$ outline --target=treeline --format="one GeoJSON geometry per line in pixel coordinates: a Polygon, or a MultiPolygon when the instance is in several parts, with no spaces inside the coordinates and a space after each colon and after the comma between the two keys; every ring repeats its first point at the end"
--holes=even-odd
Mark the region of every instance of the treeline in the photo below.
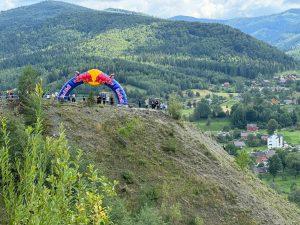
{"type": "Polygon", "coordinates": [[[234,105],[231,109],[230,119],[234,127],[240,128],[244,128],[249,123],[256,123],[262,128],[267,128],[268,124],[270,120],[276,123],[278,128],[289,127],[297,124],[298,117],[296,109],[292,111],[289,111],[285,108],[281,106],[277,103],[272,103],[272,99],[267,96],[263,96],[259,93],[247,92],[242,95],[242,102],[234,105]]]}

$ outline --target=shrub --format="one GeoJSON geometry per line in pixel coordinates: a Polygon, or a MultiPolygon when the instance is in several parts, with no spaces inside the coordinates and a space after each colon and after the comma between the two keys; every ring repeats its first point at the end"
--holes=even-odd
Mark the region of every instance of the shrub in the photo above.
{"type": "Polygon", "coordinates": [[[145,205],[156,205],[156,204],[161,197],[161,191],[158,187],[150,186],[148,187],[144,187],[142,190],[140,201],[140,203],[142,206],[145,205]]]}
{"type": "Polygon", "coordinates": [[[175,95],[172,95],[169,100],[168,107],[168,111],[172,118],[178,120],[180,119],[182,115],[181,116],[182,112],[183,106],[179,100],[177,99],[175,95]]]}
{"type": "Polygon", "coordinates": [[[126,171],[121,174],[121,175],[123,179],[124,179],[127,184],[133,184],[134,182],[134,177],[133,173],[129,171],[126,171]]]}
{"type": "Polygon", "coordinates": [[[141,123],[141,121],[137,118],[132,118],[134,119],[127,120],[124,126],[121,127],[117,130],[120,135],[124,138],[129,138],[134,132],[141,123]]]}
{"type": "Polygon", "coordinates": [[[87,104],[88,106],[92,106],[95,105],[96,101],[95,100],[94,93],[91,91],[89,94],[88,98],[87,99],[87,104]]]}
{"type": "Polygon", "coordinates": [[[27,105],[27,103],[28,99],[33,92],[37,82],[37,78],[40,76],[39,72],[34,69],[33,69],[30,65],[23,70],[21,75],[18,81],[18,91],[19,97],[21,104],[26,105],[27,105]]]}
{"type": "Polygon", "coordinates": [[[249,167],[250,162],[251,164],[251,159],[249,155],[246,151],[241,151],[236,158],[236,162],[241,169],[243,170],[249,167]]]}

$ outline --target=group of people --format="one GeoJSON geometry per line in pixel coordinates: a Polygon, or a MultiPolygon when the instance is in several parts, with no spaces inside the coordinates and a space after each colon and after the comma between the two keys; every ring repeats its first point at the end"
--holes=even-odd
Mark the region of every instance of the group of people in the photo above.
{"type": "Polygon", "coordinates": [[[108,97],[106,93],[101,93],[97,96],[97,100],[96,103],[99,104],[103,104],[103,105],[107,104],[114,105],[114,98],[112,94],[109,96],[108,97]]]}
{"type": "MultiPolygon", "coordinates": [[[[103,104],[103,105],[107,104],[114,105],[115,103],[114,96],[112,94],[109,96],[105,93],[99,93],[96,98],[96,103],[99,104],[103,104]]],[[[78,97],[77,98],[76,94],[73,94],[66,97],[66,99],[67,101],[75,103],[77,101],[78,97]]],[[[47,94],[45,98],[51,100],[49,99],[55,98],[57,97],[57,93],[53,94],[47,94]]],[[[87,100],[85,96],[82,96],[81,98],[84,103],[87,100]]]]}
{"type": "MultiPolygon", "coordinates": [[[[167,104],[163,103],[159,98],[149,98],[145,100],[144,104],[143,106],[143,102],[140,99],[138,102],[138,107],[141,108],[143,107],[151,109],[162,110],[167,110],[167,104]]],[[[115,104],[115,100],[113,94],[109,94],[101,92],[96,96],[96,103],[102,105],[100,104],[107,105],[113,105],[115,104]]],[[[75,95],[77,94],[72,94],[66,98],[67,101],[75,103],[79,98],[75,95]]],[[[48,99],[53,99],[57,98],[58,94],[59,93],[54,93],[52,94],[48,94],[45,96],[47,100],[48,99]]],[[[83,102],[87,101],[86,97],[84,96],[80,97],[80,100],[81,98],[83,102]]]]}
{"type": "MultiPolygon", "coordinates": [[[[167,105],[164,103],[162,103],[160,99],[156,98],[152,99],[154,98],[148,98],[150,99],[146,99],[145,102],[145,107],[148,108],[161,110],[165,110],[167,109],[167,105]]],[[[141,107],[140,101],[139,103],[139,107],[141,107]]]]}

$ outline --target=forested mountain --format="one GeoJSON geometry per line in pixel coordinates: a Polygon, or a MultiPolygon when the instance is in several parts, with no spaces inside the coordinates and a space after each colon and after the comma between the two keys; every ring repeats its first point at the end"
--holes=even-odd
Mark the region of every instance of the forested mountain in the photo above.
{"type": "Polygon", "coordinates": [[[97,11],[65,3],[53,1],[48,1],[11,10],[0,13],[0,89],[15,88],[15,81],[21,69],[28,64],[32,64],[40,69],[44,77],[44,81],[51,84],[52,90],[57,90],[76,70],[83,71],[97,66],[105,72],[113,72],[117,73],[118,80],[131,90],[130,95],[146,94],[151,95],[163,95],[179,89],[200,88],[204,87],[209,83],[218,83],[226,81],[231,81],[233,76],[242,76],[246,78],[253,78],[260,74],[265,75],[270,75],[281,70],[289,69],[295,66],[294,60],[278,50],[241,32],[226,25],[203,23],[191,23],[165,20],[137,14],[114,12],[114,10],[104,11],[97,11]]]}
{"type": "Polygon", "coordinates": [[[300,44],[300,9],[290,9],[290,10],[277,14],[266,16],[257,17],[251,18],[239,18],[227,20],[217,20],[201,19],[185,16],[177,16],[170,19],[180,21],[199,22],[218,23],[229,25],[242,31],[279,48],[292,54],[293,53],[299,52],[300,44]]]}

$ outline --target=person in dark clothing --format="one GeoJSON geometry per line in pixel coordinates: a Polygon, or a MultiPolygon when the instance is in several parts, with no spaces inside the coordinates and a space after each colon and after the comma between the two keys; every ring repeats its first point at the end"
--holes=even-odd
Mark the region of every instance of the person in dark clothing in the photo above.
{"type": "Polygon", "coordinates": [[[85,96],[83,96],[83,100],[85,103],[86,98],[85,100],[85,96]]]}
{"type": "Polygon", "coordinates": [[[139,108],[141,108],[142,104],[140,100],[139,99],[138,104],[139,108]]]}
{"type": "Polygon", "coordinates": [[[110,105],[113,106],[114,104],[114,99],[113,95],[110,95],[110,105]]]}
{"type": "Polygon", "coordinates": [[[76,96],[77,95],[73,94],[71,99],[74,104],[76,101],[76,96]]]}
{"type": "Polygon", "coordinates": [[[156,100],[155,103],[155,108],[158,109],[160,108],[159,100],[156,100]]]}
{"type": "Polygon", "coordinates": [[[106,96],[106,94],[103,94],[103,98],[102,98],[104,106],[106,103],[106,99],[107,101],[106,96]]]}
{"type": "Polygon", "coordinates": [[[101,97],[99,96],[97,96],[96,102],[97,104],[101,104],[101,97]]]}

